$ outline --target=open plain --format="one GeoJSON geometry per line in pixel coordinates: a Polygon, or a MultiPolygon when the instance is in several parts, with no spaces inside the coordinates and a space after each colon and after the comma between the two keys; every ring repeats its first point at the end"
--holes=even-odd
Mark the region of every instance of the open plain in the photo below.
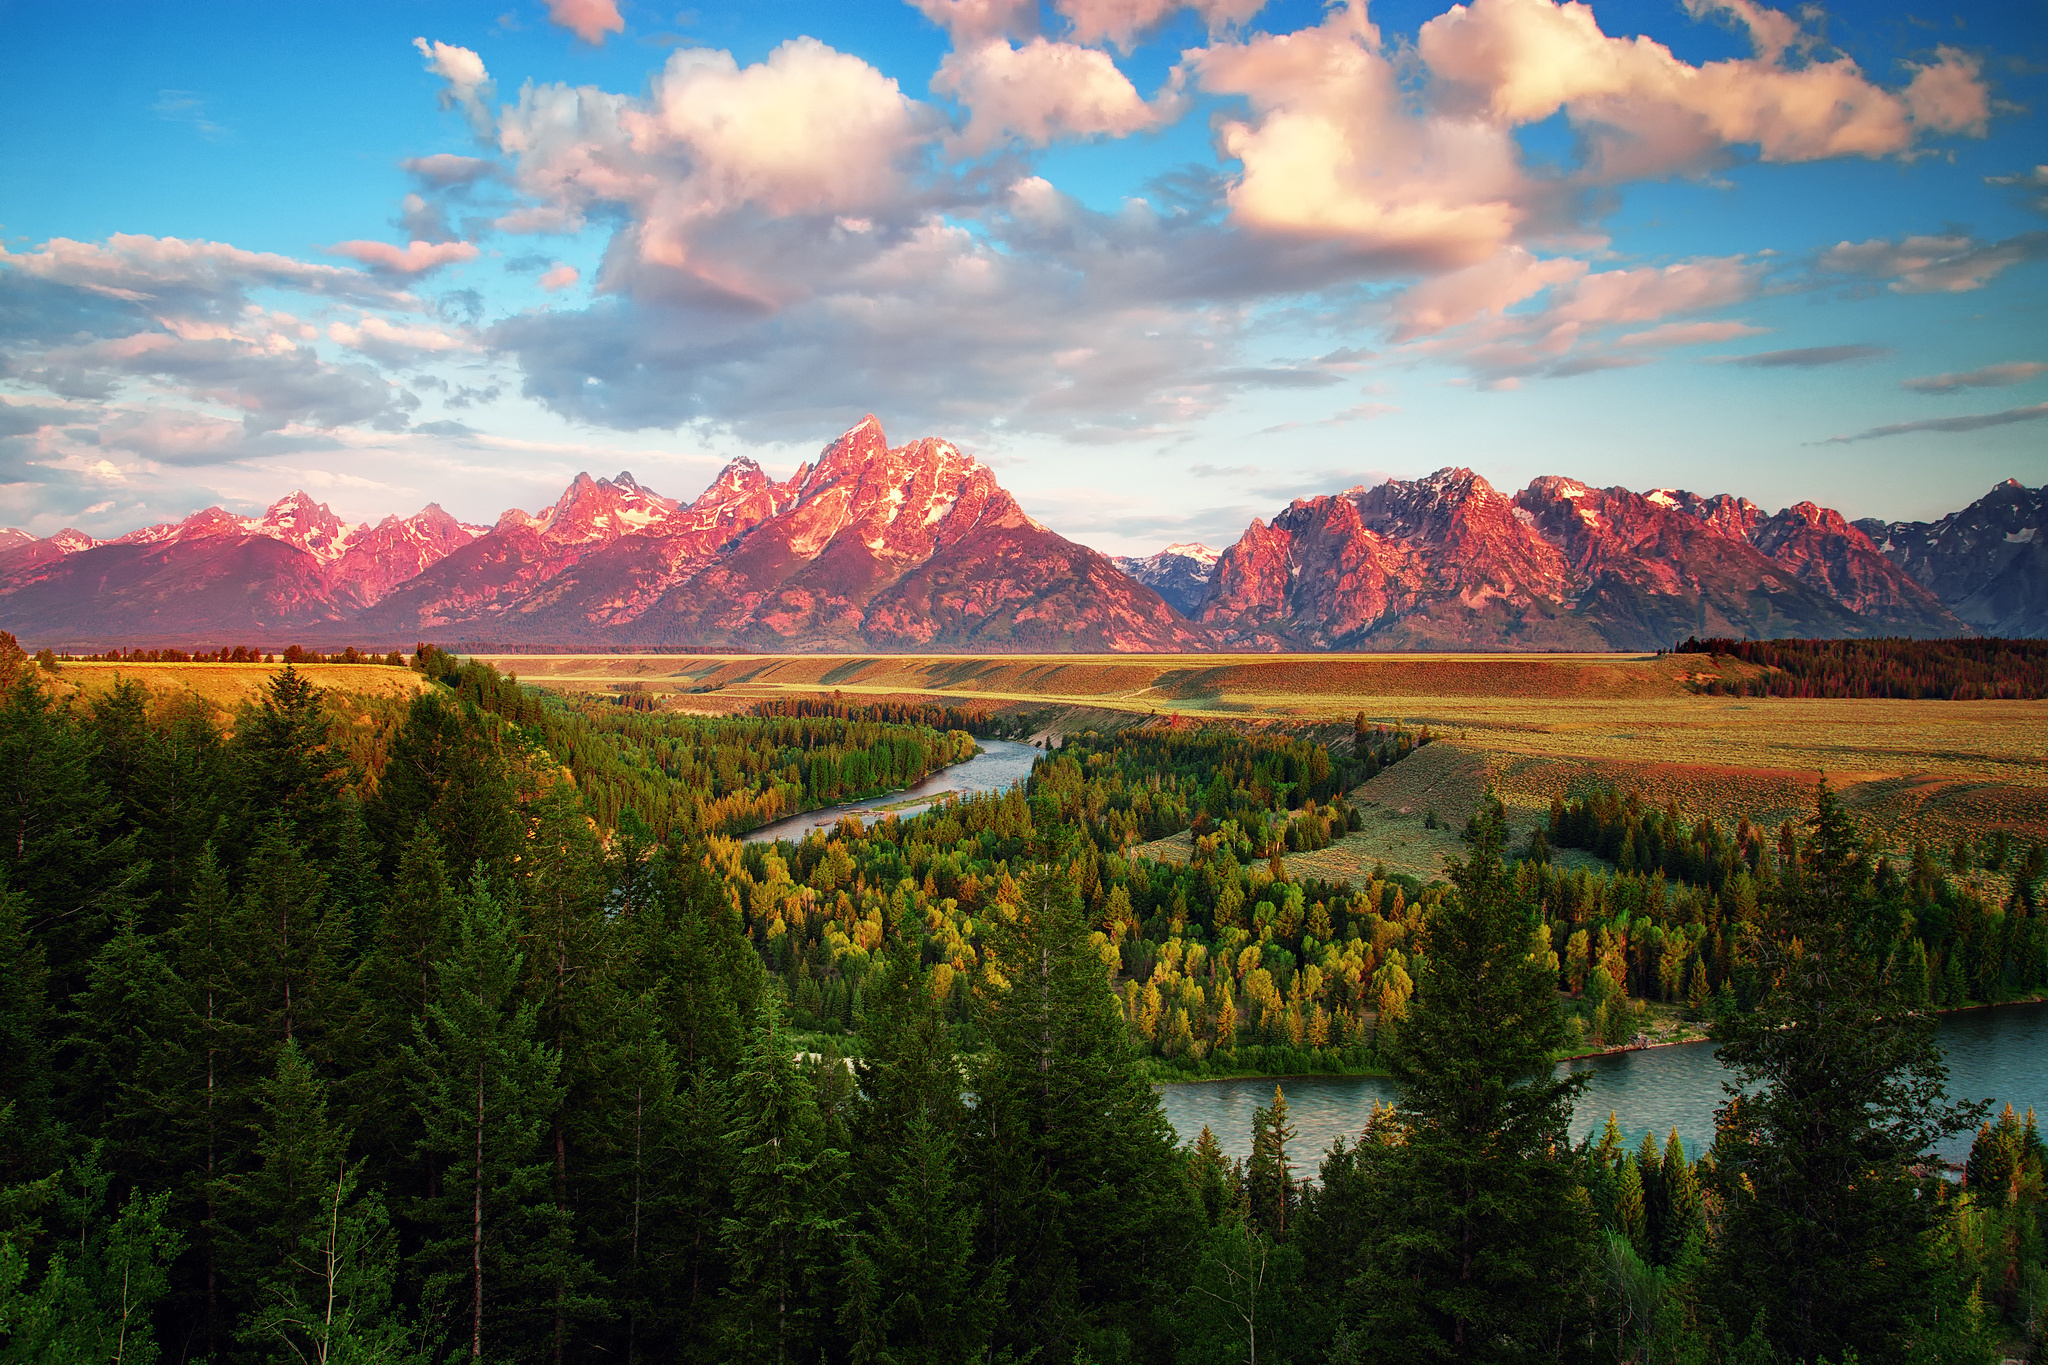
{"type": "Polygon", "coordinates": [[[2021,838],[2048,838],[2048,701],[1764,700],[1703,696],[1687,686],[1711,676],[1741,677],[1747,665],[1700,655],[1497,654],[1008,656],[902,655],[567,655],[494,657],[489,661],[536,684],[571,692],[648,691],[678,709],[729,712],[768,698],[839,696],[848,701],[902,700],[1039,713],[1053,733],[1109,724],[1338,725],[1340,735],[1360,712],[1371,722],[1429,728],[1444,741],[1358,791],[1381,824],[1311,857],[1328,874],[1377,860],[1422,874],[1458,848],[1455,838],[1421,828],[1428,810],[1459,821],[1490,783],[1521,830],[1533,826],[1552,800],[1610,786],[1728,824],[1743,817],[1772,826],[1810,810],[1813,783],[1825,775],[1880,844],[1903,851],[1918,839],[1941,843],[2002,828],[2021,838]]]}

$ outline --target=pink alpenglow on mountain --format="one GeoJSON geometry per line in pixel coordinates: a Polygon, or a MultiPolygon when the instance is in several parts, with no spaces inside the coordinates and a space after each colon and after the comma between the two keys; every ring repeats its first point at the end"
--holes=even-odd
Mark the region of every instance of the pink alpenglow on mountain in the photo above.
{"type": "Polygon", "coordinates": [[[734,460],[688,505],[649,490],[625,472],[607,480],[583,474],[541,511],[506,510],[490,528],[463,524],[439,507],[352,526],[300,491],[253,518],[214,508],[102,542],[71,529],[47,538],[0,530],[0,628],[57,645],[250,639],[390,645],[431,638],[460,647],[1036,652],[1324,649],[1651,650],[1690,636],[2048,635],[2048,494],[2009,482],[1937,524],[1857,522],[1809,501],[1770,515],[1745,498],[1662,489],[1639,493],[1549,475],[1508,496],[1467,468],[1297,500],[1219,553],[1194,543],[1115,562],[1033,521],[981,462],[940,438],[893,447],[870,415],[779,483],[749,459],[734,460]]]}

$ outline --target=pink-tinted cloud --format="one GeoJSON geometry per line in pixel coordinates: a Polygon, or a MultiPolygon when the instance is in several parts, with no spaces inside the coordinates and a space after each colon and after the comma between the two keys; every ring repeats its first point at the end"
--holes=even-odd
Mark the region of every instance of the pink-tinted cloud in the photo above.
{"type": "Polygon", "coordinates": [[[1587,263],[1567,256],[1541,260],[1517,245],[1505,249],[1475,265],[1424,281],[1404,291],[1394,303],[1397,325],[1393,339],[1405,341],[1458,326],[1484,314],[1498,314],[1552,286],[1579,278],[1587,272],[1587,263]]]}
{"type": "Polygon", "coordinates": [[[409,277],[421,275],[448,265],[474,260],[480,253],[474,244],[459,241],[443,242],[412,241],[403,248],[387,243],[365,240],[354,240],[339,243],[325,249],[331,253],[352,258],[381,273],[409,277]]]}
{"type": "Polygon", "coordinates": [[[909,0],[917,9],[951,36],[956,46],[964,46],[1003,36],[1028,37],[1037,31],[1038,0],[909,0]]]}
{"type": "Polygon", "coordinates": [[[1754,145],[1764,160],[1793,162],[1848,155],[1881,156],[1909,151],[1921,130],[1982,133],[1988,99],[1973,58],[1945,47],[1902,94],[1877,87],[1847,57],[1785,66],[1782,53],[1800,42],[1800,29],[1789,17],[1747,1],[1710,6],[1731,11],[1747,25],[1760,54],[1755,58],[1690,65],[1650,38],[1610,38],[1587,5],[1549,0],[1473,0],[1423,24],[1416,51],[1442,89],[1444,107],[1465,107],[1503,124],[1537,123],[1562,109],[1595,132],[1597,168],[1609,179],[1661,174],[1694,166],[1727,146],[1754,145]]]}
{"type": "Polygon", "coordinates": [[[2006,270],[2024,261],[2048,257],[2048,232],[2030,232],[1992,243],[1957,234],[1908,236],[1896,242],[1876,238],[1859,243],[1841,242],[1821,255],[1818,262],[1821,272],[1886,281],[1894,293],[1962,293],[1983,287],[2006,270]]]}
{"type": "Polygon", "coordinates": [[[575,285],[580,279],[580,272],[573,266],[559,262],[539,277],[538,284],[544,291],[555,292],[575,285]]]}
{"type": "Polygon", "coordinates": [[[1031,145],[1045,145],[1064,137],[1121,136],[1156,125],[1174,112],[1170,99],[1156,107],[1148,105],[1107,53],[1069,43],[1052,43],[1039,36],[1019,48],[1000,38],[948,54],[931,82],[934,90],[957,97],[970,111],[969,121],[954,145],[964,155],[979,155],[1013,138],[1031,145]]]}
{"type": "Polygon", "coordinates": [[[425,355],[452,354],[476,349],[475,340],[464,333],[430,324],[418,323],[396,324],[374,314],[365,316],[353,324],[337,322],[328,325],[328,336],[342,345],[379,359],[399,363],[425,355]]]}
{"type": "Polygon", "coordinates": [[[1902,381],[1901,387],[1917,392],[1933,394],[1953,394],[1972,388],[2009,386],[2027,381],[2048,372],[2048,363],[2027,361],[1992,364],[1970,371],[1912,378],[1902,381]]]}
{"type": "Polygon", "coordinates": [[[425,185],[434,189],[443,189],[472,184],[489,176],[497,169],[495,163],[486,159],[445,153],[406,159],[400,163],[402,169],[415,176],[425,185]]]}
{"type": "Polygon", "coordinates": [[[613,0],[546,0],[550,20],[573,33],[587,44],[602,45],[607,33],[623,33],[624,22],[613,0]]]}
{"type": "Polygon", "coordinates": [[[1085,44],[1108,42],[1127,49],[1135,40],[1154,29],[1183,8],[1196,12],[1214,32],[1243,25],[1263,8],[1264,0],[1054,0],[1054,8],[1071,23],[1073,40],[1085,44]]]}
{"type": "Polygon", "coordinates": [[[29,253],[10,254],[0,245],[0,265],[34,277],[80,288],[106,297],[174,309],[239,312],[250,288],[286,289],[354,301],[398,305],[408,301],[389,286],[352,269],[308,263],[277,254],[248,251],[225,243],[116,233],[100,244],[55,237],[29,253]]]}
{"type": "Polygon", "coordinates": [[[1247,120],[1225,119],[1217,125],[1221,150],[1244,168],[1227,195],[1234,220],[1257,231],[1335,239],[1389,272],[1405,268],[1433,273],[1476,264],[1509,244],[1531,212],[1528,201],[1539,196],[1520,168],[1518,148],[1507,129],[1481,120],[1415,116],[1397,70],[1359,4],[1334,9],[1321,25],[1287,34],[1259,34],[1189,54],[1188,65],[1204,90],[1245,97],[1253,115],[1247,120]]]}

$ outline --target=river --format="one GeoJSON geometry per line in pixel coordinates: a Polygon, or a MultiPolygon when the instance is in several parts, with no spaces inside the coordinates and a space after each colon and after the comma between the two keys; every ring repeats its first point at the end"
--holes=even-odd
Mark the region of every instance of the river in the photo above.
{"type": "Polygon", "coordinates": [[[970,759],[935,772],[916,785],[897,792],[783,819],[746,834],[746,842],[768,842],[780,839],[800,841],[813,830],[830,828],[849,815],[858,815],[886,806],[899,808],[889,813],[905,816],[924,811],[948,793],[971,794],[1003,791],[1028,777],[1034,761],[1044,752],[1028,744],[990,739],[978,740],[981,751],[970,759]]]}
{"type": "MultiPolygon", "coordinates": [[[[1711,1145],[1726,1072],[1715,1059],[1713,1043],[1696,1043],[1576,1060],[1563,1065],[1593,1073],[1574,1110],[1573,1139],[1600,1131],[1611,1109],[1627,1146],[1636,1148],[1647,1130],[1655,1133],[1660,1145],[1673,1127],[1694,1157],[1711,1145]]],[[[1233,1158],[1248,1156],[1253,1109],[1269,1103],[1276,1082],[1285,1093],[1297,1138],[1298,1164],[1310,1173],[1335,1138],[1356,1139],[1373,1102],[1393,1099],[1392,1083],[1372,1078],[1305,1076],[1175,1084],[1160,1087],[1165,1112],[1183,1141],[1192,1140],[1206,1124],[1233,1158]]],[[[1998,1107],[2010,1101],[2023,1114],[2031,1105],[2048,1117],[2048,1004],[2036,1003],[1966,1011],[1942,1017],[1939,1034],[1950,1068],[1949,1094],[1956,1099],[1993,1099],[1998,1107]]],[[[1945,1158],[1958,1161],[1967,1153],[1973,1133],[1953,1137],[1940,1151],[1945,1158]]]]}

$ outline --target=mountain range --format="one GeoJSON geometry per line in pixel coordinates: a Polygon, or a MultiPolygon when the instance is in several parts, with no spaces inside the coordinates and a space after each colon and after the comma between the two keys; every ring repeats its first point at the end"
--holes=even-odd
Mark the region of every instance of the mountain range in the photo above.
{"type": "Polygon", "coordinates": [[[579,477],[540,513],[508,510],[490,527],[462,523],[440,508],[350,525],[300,491],[252,518],[215,508],[103,542],[69,529],[46,538],[0,529],[0,625],[31,644],[75,648],[121,643],[402,644],[425,638],[470,648],[836,650],[1005,652],[1394,649],[1644,650],[1699,636],[2048,635],[2048,492],[2009,482],[1937,523],[1857,523],[1809,502],[1770,515],[1746,499],[1661,489],[1640,493],[1545,476],[1510,496],[1465,468],[1297,500],[1220,552],[1184,543],[1144,558],[1110,559],[1030,519],[987,467],[942,439],[892,447],[871,415],[781,482],[740,458],[686,505],[632,479],[579,477]]]}

